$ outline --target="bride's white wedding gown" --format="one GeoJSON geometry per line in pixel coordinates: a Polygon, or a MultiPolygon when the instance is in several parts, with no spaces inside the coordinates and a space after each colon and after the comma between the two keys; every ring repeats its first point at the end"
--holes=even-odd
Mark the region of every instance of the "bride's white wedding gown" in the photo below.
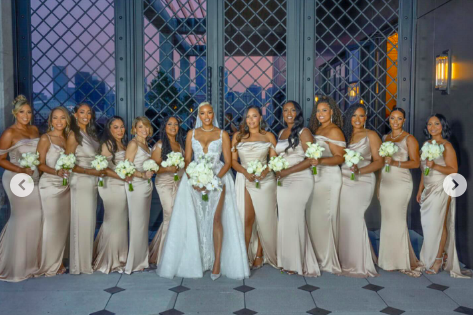
{"type": "MultiPolygon", "coordinates": [[[[201,193],[194,190],[190,184],[186,175],[184,175],[178,190],[164,246],[162,258],[157,269],[157,274],[162,277],[171,278],[175,276],[189,278],[200,278],[206,270],[212,270],[214,261],[213,218],[222,192],[212,191],[208,193],[209,201],[202,201],[201,193]]],[[[233,279],[241,279],[249,277],[248,257],[246,253],[244,235],[236,205],[234,182],[229,171],[220,179],[225,187],[224,203],[222,213],[223,239],[221,257],[221,274],[233,279]]],[[[220,160],[222,152],[222,131],[219,138],[208,145],[208,152],[204,154],[201,143],[194,138],[194,131],[192,137],[192,148],[196,161],[204,155],[212,159],[214,175],[218,173],[224,164],[220,160]]]]}

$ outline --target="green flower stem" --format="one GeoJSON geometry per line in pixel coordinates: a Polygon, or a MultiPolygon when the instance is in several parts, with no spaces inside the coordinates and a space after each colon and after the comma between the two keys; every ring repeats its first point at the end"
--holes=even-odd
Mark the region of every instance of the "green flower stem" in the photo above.
{"type": "Polygon", "coordinates": [[[317,175],[317,169],[315,165],[314,167],[313,165],[312,170],[313,175],[317,175]]]}
{"type": "Polygon", "coordinates": [[[430,172],[430,168],[428,167],[426,167],[424,171],[424,175],[427,176],[428,176],[430,172]]]}

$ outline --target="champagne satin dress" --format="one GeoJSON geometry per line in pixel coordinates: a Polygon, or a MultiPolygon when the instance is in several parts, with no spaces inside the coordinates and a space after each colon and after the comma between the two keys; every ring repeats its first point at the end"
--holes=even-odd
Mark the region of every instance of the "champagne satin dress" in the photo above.
{"type": "MultiPolygon", "coordinates": [[[[104,217],[102,225],[96,238],[94,244],[94,252],[93,270],[107,274],[111,272],[123,272],[126,264],[128,251],[128,209],[126,191],[128,187],[124,181],[111,177],[104,177],[104,186],[98,188],[99,194],[103,201],[104,207],[104,217]]],[[[112,155],[106,159],[109,161],[109,168],[115,170],[116,164],[125,159],[125,151],[120,151],[115,154],[115,163],[112,162],[112,155]]]]}
{"type": "MultiPolygon", "coordinates": [[[[39,181],[39,189],[43,212],[43,223],[41,247],[41,257],[39,270],[35,276],[55,276],[61,267],[69,234],[71,203],[69,186],[63,186],[63,178],[53,174],[43,173],[39,181]]],[[[63,148],[51,142],[49,135],[47,135],[50,142],[50,146],[46,156],[45,164],[49,167],[54,169],[57,161],[60,156],[64,152],[63,148]]]]}
{"type": "MultiPolygon", "coordinates": [[[[339,259],[342,270],[342,274],[351,277],[373,277],[378,276],[374,263],[376,257],[373,251],[369,238],[364,216],[366,210],[371,203],[376,183],[376,179],[374,173],[360,175],[356,175],[355,181],[350,179],[351,173],[350,168],[344,163],[342,166],[342,186],[340,196],[340,210],[339,259]]],[[[358,164],[358,168],[365,167],[371,163],[371,152],[369,138],[366,136],[359,141],[348,146],[349,149],[359,152],[364,159],[358,164]]]]}
{"type": "MultiPolygon", "coordinates": [[[[163,221],[155,236],[149,246],[149,264],[158,264],[161,257],[165,239],[171,217],[175,199],[179,185],[184,174],[184,170],[178,170],[179,181],[174,181],[174,173],[161,173],[156,175],[155,186],[159,196],[163,211],[163,221]]],[[[152,150],[153,152],[157,147],[162,148],[162,144],[158,142],[152,150]]],[[[181,148],[181,154],[183,154],[183,150],[181,148]]]]}
{"type": "MultiPolygon", "coordinates": [[[[35,184],[33,191],[28,197],[16,197],[10,189],[10,182],[13,176],[19,174],[7,170],[3,173],[2,182],[10,203],[11,215],[0,235],[0,280],[12,282],[16,282],[24,280],[33,276],[38,271],[39,253],[39,249],[41,237],[41,227],[42,213],[40,196],[38,187],[39,173],[36,168],[32,177],[35,184]]],[[[33,139],[23,139],[19,141],[7,150],[0,150],[0,155],[9,153],[10,162],[15,165],[19,166],[19,160],[23,153],[36,153],[36,150],[39,138],[33,139]]]]}
{"type": "MultiPolygon", "coordinates": [[[[134,191],[130,192],[128,188],[126,189],[129,217],[129,251],[125,269],[125,273],[130,274],[135,271],[140,271],[149,267],[149,257],[148,238],[150,210],[151,206],[152,189],[152,182],[149,184],[147,179],[134,177],[132,182],[134,191]]],[[[134,159],[134,164],[137,171],[144,172],[143,167],[143,163],[151,158],[151,154],[147,152],[139,146],[134,159]]]]}
{"type": "MultiPolygon", "coordinates": [[[[277,186],[277,199],[279,215],[277,246],[277,257],[278,267],[289,271],[296,272],[301,275],[308,276],[320,276],[320,271],[308,230],[305,213],[309,198],[313,190],[314,181],[312,177],[312,170],[309,168],[302,171],[291,174],[281,179],[282,186],[277,186]]],[[[305,153],[300,142],[295,149],[289,148],[286,154],[285,150],[288,146],[288,139],[282,140],[279,139],[276,148],[276,152],[287,160],[290,168],[305,159],[305,153]]]]}
{"type": "MultiPolygon", "coordinates": [[[[313,175],[314,183],[314,188],[308,203],[307,212],[307,220],[311,239],[320,269],[324,271],[336,274],[342,273],[337,252],[339,228],[339,202],[342,179],[341,171],[339,166],[317,165],[317,175],[313,175]]],[[[330,150],[329,142],[344,148],[346,145],[344,141],[336,141],[320,135],[315,136],[316,143],[325,149],[322,156],[324,158],[333,156],[330,150]]]]}
{"type": "MultiPolygon", "coordinates": [[[[386,270],[411,270],[411,262],[417,265],[417,260],[411,244],[407,224],[407,208],[411,198],[413,186],[412,176],[409,170],[404,168],[398,168],[395,163],[390,168],[389,172],[385,172],[385,167],[382,168],[379,192],[379,198],[381,205],[381,225],[380,244],[378,262],[379,267],[386,270]]],[[[395,161],[399,161],[404,162],[409,160],[408,156],[407,135],[401,140],[395,143],[399,149],[392,157],[395,161]]],[[[385,142],[386,135],[383,139],[385,142]]]]}
{"type": "MultiPolygon", "coordinates": [[[[420,260],[426,268],[430,268],[434,263],[439,249],[442,232],[445,220],[447,220],[446,226],[448,235],[444,250],[448,256],[445,270],[450,272],[451,277],[458,278],[470,278],[472,273],[461,269],[457,254],[455,237],[455,219],[456,215],[455,198],[447,195],[443,188],[443,181],[447,175],[431,168],[428,176],[423,175],[424,185],[424,189],[421,196],[421,205],[420,212],[424,238],[420,256],[420,260]]],[[[434,160],[435,164],[446,166],[443,156],[434,160]]],[[[425,170],[426,161],[421,161],[421,171],[425,170]]]]}
{"type": "MultiPolygon", "coordinates": [[[[72,172],[70,178],[71,210],[70,241],[70,251],[69,274],[78,274],[83,273],[88,274],[92,274],[93,246],[96,223],[97,193],[97,187],[98,177],[95,176],[72,172]]],[[[91,163],[94,159],[99,145],[100,144],[91,137],[82,131],[81,132],[83,138],[82,145],[78,145],[75,152],[76,158],[76,165],[86,169],[91,169],[91,163]]]]}
{"type": "MultiPolygon", "coordinates": [[[[270,171],[265,178],[259,183],[261,188],[256,188],[256,183],[248,181],[242,173],[237,173],[235,182],[236,200],[243,227],[245,226],[245,189],[250,194],[255,212],[255,222],[248,250],[248,257],[250,266],[252,266],[257,253],[258,243],[258,235],[262,245],[264,263],[268,263],[277,269],[277,194],[277,186],[274,173],[270,171]]],[[[269,149],[274,148],[270,142],[241,142],[237,144],[238,155],[242,166],[246,169],[249,162],[258,160],[265,166],[268,162],[269,149]]]]}

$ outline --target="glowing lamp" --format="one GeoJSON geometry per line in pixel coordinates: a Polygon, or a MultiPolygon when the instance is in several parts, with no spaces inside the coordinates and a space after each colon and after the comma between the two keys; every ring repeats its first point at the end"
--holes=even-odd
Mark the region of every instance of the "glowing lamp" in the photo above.
{"type": "Polygon", "coordinates": [[[445,94],[449,94],[450,90],[451,81],[452,65],[452,60],[450,50],[446,50],[441,54],[436,57],[436,67],[435,71],[436,75],[435,80],[435,89],[442,91],[445,94]]]}

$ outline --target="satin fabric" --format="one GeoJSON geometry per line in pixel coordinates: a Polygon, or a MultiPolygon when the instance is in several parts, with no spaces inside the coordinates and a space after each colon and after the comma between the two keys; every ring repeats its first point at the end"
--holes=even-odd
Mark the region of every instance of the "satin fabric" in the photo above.
{"type": "MultiPolygon", "coordinates": [[[[163,211],[163,221],[149,247],[149,264],[158,264],[161,258],[163,247],[172,213],[173,207],[179,185],[184,174],[184,170],[179,170],[178,174],[179,178],[179,181],[174,181],[174,173],[161,173],[156,175],[155,186],[159,196],[163,211]]],[[[161,149],[163,144],[159,143],[155,145],[152,151],[156,150],[156,145],[161,149]]],[[[183,153],[182,148],[180,153],[183,153]]]]}
{"type": "MultiPolygon", "coordinates": [[[[69,274],[78,274],[83,273],[88,274],[92,274],[93,246],[96,223],[97,193],[97,186],[98,178],[95,176],[76,173],[73,172],[70,177],[71,213],[70,238],[70,251],[69,274]]],[[[100,144],[91,137],[82,131],[81,132],[83,138],[82,145],[78,145],[75,152],[76,158],[76,165],[86,169],[91,169],[91,163],[94,159],[99,145],[100,144]]]]}
{"type": "MultiPolygon", "coordinates": [[[[379,198],[381,206],[381,225],[380,242],[378,262],[379,267],[386,270],[411,270],[411,261],[415,266],[418,261],[413,250],[410,240],[407,224],[407,208],[411,198],[413,186],[412,176],[408,169],[396,167],[396,163],[390,167],[390,171],[386,172],[384,167],[382,168],[379,192],[379,198]]],[[[409,160],[408,155],[407,136],[395,143],[399,149],[392,157],[395,161],[399,161],[404,162],[409,160]]],[[[385,140],[386,136],[384,136],[383,141],[385,140]]]]}
{"type": "MultiPolygon", "coordinates": [[[[32,177],[35,184],[33,191],[28,197],[16,197],[10,189],[10,181],[17,173],[6,170],[2,177],[2,183],[10,203],[11,215],[0,235],[0,280],[12,282],[16,282],[24,280],[33,276],[38,271],[40,239],[41,241],[41,228],[42,212],[41,203],[38,185],[39,173],[36,168],[32,177]]],[[[33,139],[23,139],[18,142],[7,150],[0,150],[0,155],[9,153],[10,162],[15,165],[19,166],[19,160],[23,153],[36,153],[36,150],[39,138],[33,139]]]]}
{"type": "MultiPolygon", "coordinates": [[[[277,264],[279,268],[297,273],[306,276],[319,276],[320,272],[313,246],[309,234],[306,219],[306,208],[311,194],[313,190],[314,181],[312,177],[312,171],[310,168],[296,173],[293,173],[281,179],[283,186],[277,186],[277,201],[279,214],[277,246],[277,264]]],[[[300,142],[295,149],[290,148],[286,154],[285,150],[288,146],[288,139],[284,140],[278,140],[276,151],[278,154],[286,159],[291,167],[299,163],[305,159],[305,153],[300,142]]]]}
{"type": "MultiPolygon", "coordinates": [[[[111,177],[104,177],[104,187],[98,187],[99,194],[103,201],[104,209],[104,216],[102,225],[96,238],[94,243],[93,258],[93,270],[107,274],[111,272],[118,272],[122,273],[124,271],[128,253],[128,210],[126,190],[128,186],[126,185],[125,181],[111,177]]],[[[125,159],[125,151],[120,151],[115,154],[115,164],[112,160],[112,156],[107,157],[110,169],[115,170],[116,164],[125,159]]]]}
{"type": "MultiPolygon", "coordinates": [[[[314,183],[314,188],[308,203],[306,215],[311,239],[320,269],[324,271],[336,274],[342,273],[337,253],[338,245],[339,221],[339,202],[342,179],[341,171],[339,166],[317,165],[317,174],[313,175],[314,183]]],[[[329,142],[344,148],[346,146],[345,142],[333,140],[321,135],[315,135],[316,143],[325,149],[322,153],[322,158],[331,157],[333,156],[330,150],[329,142]]]]}
{"type": "MultiPolygon", "coordinates": [[[[129,248],[128,257],[125,269],[125,273],[130,274],[135,271],[140,271],[149,267],[149,257],[148,238],[150,210],[151,206],[152,189],[152,181],[150,184],[147,179],[134,177],[132,182],[134,191],[130,191],[126,189],[129,217],[129,248]]],[[[138,145],[138,150],[134,159],[134,164],[137,171],[144,172],[143,163],[151,158],[151,154],[146,151],[138,145]]]]}
{"type": "MultiPolygon", "coordinates": [[[[368,232],[365,221],[364,215],[372,199],[376,183],[376,179],[374,173],[360,175],[356,175],[355,181],[350,179],[351,173],[350,168],[344,163],[342,166],[342,185],[340,197],[340,212],[339,259],[343,275],[354,277],[373,277],[378,276],[374,263],[376,259],[368,236],[368,232]]],[[[365,167],[371,163],[371,150],[368,135],[356,143],[350,144],[348,148],[360,153],[364,159],[358,165],[359,168],[365,167]]]]}
{"type": "MultiPolygon", "coordinates": [[[[448,234],[444,250],[448,256],[445,270],[450,272],[451,277],[458,278],[471,278],[471,271],[467,270],[461,270],[456,249],[455,232],[455,220],[456,214],[455,198],[447,195],[443,188],[443,182],[446,175],[431,168],[428,176],[422,175],[424,180],[424,189],[421,196],[421,209],[420,207],[422,230],[423,228],[424,239],[420,255],[420,260],[426,268],[430,268],[434,264],[439,248],[443,227],[446,219],[447,234],[448,234]]],[[[434,160],[435,164],[446,166],[443,156],[434,160]]],[[[426,162],[421,160],[421,169],[423,173],[426,166],[426,162]]]]}
{"type": "MultiPolygon", "coordinates": [[[[157,274],[162,277],[169,278],[177,277],[194,278],[202,278],[204,272],[213,268],[215,258],[213,238],[213,222],[216,209],[222,193],[218,191],[212,191],[208,193],[209,201],[202,201],[202,194],[193,189],[188,180],[187,176],[184,176],[178,190],[164,246],[162,257],[157,269],[157,274]]],[[[221,183],[225,186],[224,203],[221,216],[221,220],[224,234],[222,243],[220,271],[222,275],[232,279],[243,279],[249,277],[249,270],[242,225],[236,206],[234,182],[230,171],[221,178],[221,183]]],[[[195,159],[199,159],[204,155],[212,160],[214,174],[218,174],[224,164],[220,160],[222,153],[222,131],[219,139],[211,142],[208,146],[208,152],[204,153],[202,146],[199,141],[194,138],[194,132],[192,136],[192,147],[195,159]]]]}
{"type": "MultiPolygon", "coordinates": [[[[248,249],[249,266],[252,266],[256,256],[258,245],[258,235],[263,249],[263,261],[270,264],[276,268],[277,264],[277,195],[276,197],[277,187],[275,178],[273,172],[269,172],[265,178],[259,183],[261,188],[256,188],[256,183],[248,181],[243,174],[237,173],[235,182],[236,196],[236,200],[243,228],[245,228],[245,189],[250,194],[255,212],[255,222],[253,226],[252,235],[248,249]]],[[[270,148],[274,148],[270,142],[241,142],[237,145],[238,155],[242,166],[246,169],[248,162],[259,160],[263,165],[267,165],[267,160],[270,148]]]]}
{"type": "MultiPolygon", "coordinates": [[[[69,234],[71,205],[70,198],[70,191],[69,186],[63,186],[63,178],[53,174],[43,173],[39,181],[39,189],[43,211],[42,230],[41,253],[40,265],[39,270],[35,276],[53,276],[57,274],[62,264],[69,234]]],[[[54,169],[57,161],[61,153],[64,153],[64,149],[50,141],[49,135],[47,135],[50,142],[50,146],[46,156],[45,164],[49,167],[54,169]]]]}

